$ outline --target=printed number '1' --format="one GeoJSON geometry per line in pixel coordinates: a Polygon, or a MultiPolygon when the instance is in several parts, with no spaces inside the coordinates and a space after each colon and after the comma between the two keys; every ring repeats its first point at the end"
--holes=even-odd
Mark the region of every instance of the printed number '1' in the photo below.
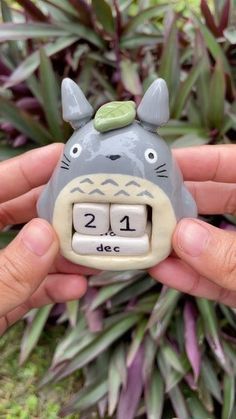
{"type": "Polygon", "coordinates": [[[125,223],[125,228],[120,228],[120,231],[136,231],[136,229],[134,229],[130,228],[130,225],[129,216],[125,216],[120,220],[120,224],[121,223],[125,222],[126,224],[125,223]]]}
{"type": "Polygon", "coordinates": [[[89,213],[84,215],[86,216],[84,217],[91,217],[90,221],[86,224],[85,223],[85,227],[92,228],[96,228],[96,225],[92,225],[93,221],[94,223],[95,217],[93,214],[89,213]]]}

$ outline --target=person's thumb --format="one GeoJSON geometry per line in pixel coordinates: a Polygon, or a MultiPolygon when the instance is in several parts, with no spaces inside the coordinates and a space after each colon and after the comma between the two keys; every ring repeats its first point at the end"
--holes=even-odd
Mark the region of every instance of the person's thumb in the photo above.
{"type": "Polygon", "coordinates": [[[34,219],[27,224],[20,232],[16,238],[0,254],[0,317],[27,300],[32,293],[36,290],[47,274],[58,252],[58,240],[51,226],[46,221],[39,219],[34,219]]]}
{"type": "Polygon", "coordinates": [[[197,271],[200,275],[209,279],[223,287],[232,290],[236,290],[236,234],[231,232],[222,230],[199,220],[187,219],[183,219],[178,224],[173,236],[172,242],[174,249],[178,256],[197,271]]]}

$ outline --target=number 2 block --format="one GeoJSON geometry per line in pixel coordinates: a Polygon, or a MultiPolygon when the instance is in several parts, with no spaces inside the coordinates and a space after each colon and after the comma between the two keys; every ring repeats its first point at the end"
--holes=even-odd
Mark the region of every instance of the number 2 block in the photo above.
{"type": "Polygon", "coordinates": [[[79,233],[87,235],[97,235],[106,233],[109,229],[109,204],[83,203],[75,204],[73,208],[73,221],[74,229],[79,233]]]}
{"type": "Polygon", "coordinates": [[[114,204],[110,206],[110,216],[111,228],[114,233],[119,236],[132,237],[139,237],[144,235],[145,233],[147,222],[147,209],[145,205],[134,205],[114,204]]]}

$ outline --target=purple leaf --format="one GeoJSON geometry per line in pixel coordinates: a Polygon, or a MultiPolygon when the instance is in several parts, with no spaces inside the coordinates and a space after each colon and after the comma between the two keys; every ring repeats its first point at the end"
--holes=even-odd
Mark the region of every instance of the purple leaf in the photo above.
{"type": "Polygon", "coordinates": [[[31,18],[32,20],[44,22],[48,22],[49,18],[43,14],[43,12],[30,0],[16,0],[16,2],[20,4],[22,7],[27,13],[31,18]]]}
{"type": "Polygon", "coordinates": [[[147,387],[152,375],[153,369],[154,367],[157,350],[157,346],[156,342],[152,339],[150,335],[145,336],[144,345],[144,356],[143,371],[142,371],[144,383],[146,387],[147,387]]]}
{"type": "Polygon", "coordinates": [[[97,407],[98,407],[99,414],[101,418],[105,417],[105,412],[106,414],[108,399],[106,395],[105,397],[101,399],[98,403],[97,407]]]}
{"type": "Polygon", "coordinates": [[[54,305],[52,310],[50,314],[50,318],[56,317],[57,318],[62,315],[65,311],[65,304],[63,303],[58,303],[54,305]]]}
{"type": "Polygon", "coordinates": [[[188,385],[192,390],[197,390],[198,387],[196,383],[196,380],[192,373],[190,373],[190,372],[186,374],[184,378],[188,385]]]}
{"type": "Polygon", "coordinates": [[[33,309],[31,310],[24,315],[23,319],[26,321],[27,325],[33,324],[32,323],[37,313],[37,309],[33,309]]]}
{"type": "Polygon", "coordinates": [[[201,0],[200,7],[205,20],[206,25],[216,37],[219,36],[220,36],[220,31],[215,22],[214,16],[213,15],[208,5],[206,0],[201,0]]]}
{"type": "Polygon", "coordinates": [[[196,299],[197,305],[201,315],[206,338],[214,356],[215,356],[217,361],[220,365],[226,372],[230,374],[231,370],[229,360],[224,351],[220,337],[219,332],[219,325],[217,321],[216,313],[214,305],[211,301],[201,298],[196,299]]]}
{"type": "Polygon", "coordinates": [[[230,0],[226,0],[222,8],[219,24],[219,30],[221,34],[221,36],[223,36],[223,32],[227,27],[229,24],[230,12],[230,8],[231,4],[230,0]]]}
{"type": "Polygon", "coordinates": [[[22,109],[28,111],[32,112],[33,111],[38,111],[42,110],[42,109],[37,99],[32,97],[25,97],[23,98],[22,98],[16,102],[17,106],[22,109]]]}
{"type": "Polygon", "coordinates": [[[236,226],[228,222],[224,221],[222,221],[219,226],[221,229],[231,231],[236,231],[236,226]]]}
{"type": "Polygon", "coordinates": [[[236,344],[236,337],[234,337],[230,335],[226,334],[228,333],[221,332],[222,337],[227,341],[228,341],[234,344],[235,346],[236,344]]]}
{"type": "Polygon", "coordinates": [[[117,412],[117,419],[134,419],[135,415],[139,403],[143,388],[142,371],[143,367],[144,355],[144,349],[141,345],[131,365],[128,369],[127,374],[127,386],[123,387],[121,393],[118,407],[117,412]]]}
{"type": "Polygon", "coordinates": [[[83,309],[85,313],[85,317],[90,331],[93,332],[97,332],[102,330],[103,328],[103,312],[101,309],[91,310],[90,308],[92,304],[92,303],[96,297],[98,292],[95,288],[89,288],[83,300],[83,309]]]}
{"type": "Polygon", "coordinates": [[[93,20],[91,6],[87,4],[88,3],[84,0],[69,0],[69,2],[77,11],[80,17],[81,21],[85,24],[89,26],[93,26],[93,20]]]}
{"type": "Polygon", "coordinates": [[[185,305],[184,310],[184,316],[185,338],[185,348],[186,352],[194,373],[194,379],[196,383],[199,376],[201,364],[201,357],[200,350],[197,337],[196,325],[197,317],[197,313],[195,307],[192,303],[188,301],[185,305]]]}
{"type": "Polygon", "coordinates": [[[4,81],[4,74],[5,76],[10,75],[11,71],[10,70],[4,63],[1,59],[0,62],[0,80],[3,81],[4,81]]]}
{"type": "MultiPolygon", "coordinates": [[[[29,90],[26,85],[27,84],[22,83],[18,83],[17,85],[11,87],[12,92],[19,95],[29,95],[29,90]]],[[[8,76],[7,75],[3,75],[4,73],[4,69],[2,72],[1,67],[1,62],[0,64],[0,82],[2,82],[2,84],[7,84],[8,81],[11,75],[11,73],[10,72],[8,76]]]]}
{"type": "Polygon", "coordinates": [[[23,134],[19,134],[18,136],[14,138],[12,145],[16,148],[24,145],[27,143],[27,137],[23,134]]]}
{"type": "Polygon", "coordinates": [[[0,128],[4,131],[9,134],[12,134],[16,132],[16,130],[14,126],[9,122],[2,122],[4,123],[0,124],[0,128]]]}
{"type": "Polygon", "coordinates": [[[230,374],[231,371],[230,368],[229,360],[226,356],[224,352],[224,350],[222,346],[222,343],[219,336],[216,336],[216,337],[209,334],[207,334],[206,337],[207,340],[209,345],[210,346],[213,353],[219,362],[226,372],[226,373],[230,374]]]}

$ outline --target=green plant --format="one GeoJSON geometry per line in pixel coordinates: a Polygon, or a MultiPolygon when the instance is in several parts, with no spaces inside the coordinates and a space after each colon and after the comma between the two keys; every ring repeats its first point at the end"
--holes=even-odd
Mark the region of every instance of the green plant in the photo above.
{"type": "MultiPolygon", "coordinates": [[[[23,322],[20,322],[12,328],[1,338],[0,343],[1,372],[0,381],[0,417],[8,419],[18,418],[23,419],[54,419],[58,418],[61,403],[68,402],[72,394],[80,388],[81,382],[79,378],[79,374],[72,376],[51,388],[37,389],[39,377],[43,375],[45,370],[50,364],[50,359],[63,331],[63,326],[47,325],[39,345],[35,349],[31,359],[25,362],[24,366],[19,368],[18,356],[19,350],[19,344],[24,328],[23,322]]],[[[70,415],[68,419],[75,419],[79,416],[70,415]]]]}
{"type": "MultiPolygon", "coordinates": [[[[184,3],[124,0],[117,1],[93,0],[89,2],[82,0],[32,2],[28,0],[18,0],[19,8],[12,8],[3,0],[1,5],[3,22],[0,26],[1,53],[0,74],[2,85],[0,92],[0,156],[7,158],[29,148],[55,141],[63,141],[68,137],[70,128],[62,122],[60,114],[59,87],[60,81],[66,74],[78,82],[95,108],[109,100],[132,99],[138,103],[143,92],[157,75],[166,78],[171,94],[171,121],[160,132],[172,147],[234,142],[236,127],[235,73],[236,13],[234,2],[215,0],[211,10],[205,0],[200,1],[201,14],[188,8],[184,3]]],[[[42,380],[42,385],[58,381],[80,369],[83,377],[83,387],[62,410],[61,416],[80,410],[82,417],[112,417],[116,412],[118,419],[140,417],[157,418],[212,418],[233,419],[236,415],[235,392],[236,360],[235,310],[203,299],[194,299],[157,284],[143,272],[106,273],[89,278],[89,291],[81,303],[75,302],[66,305],[58,320],[64,324],[67,329],[56,349],[51,366],[42,380]]],[[[22,342],[21,362],[25,361],[37,343],[46,322],[57,308],[43,308],[30,314],[22,342]]],[[[225,217],[210,217],[208,221],[225,228],[227,224],[225,217]]],[[[15,232],[10,231],[0,235],[1,244],[5,245],[15,232]]]]}

